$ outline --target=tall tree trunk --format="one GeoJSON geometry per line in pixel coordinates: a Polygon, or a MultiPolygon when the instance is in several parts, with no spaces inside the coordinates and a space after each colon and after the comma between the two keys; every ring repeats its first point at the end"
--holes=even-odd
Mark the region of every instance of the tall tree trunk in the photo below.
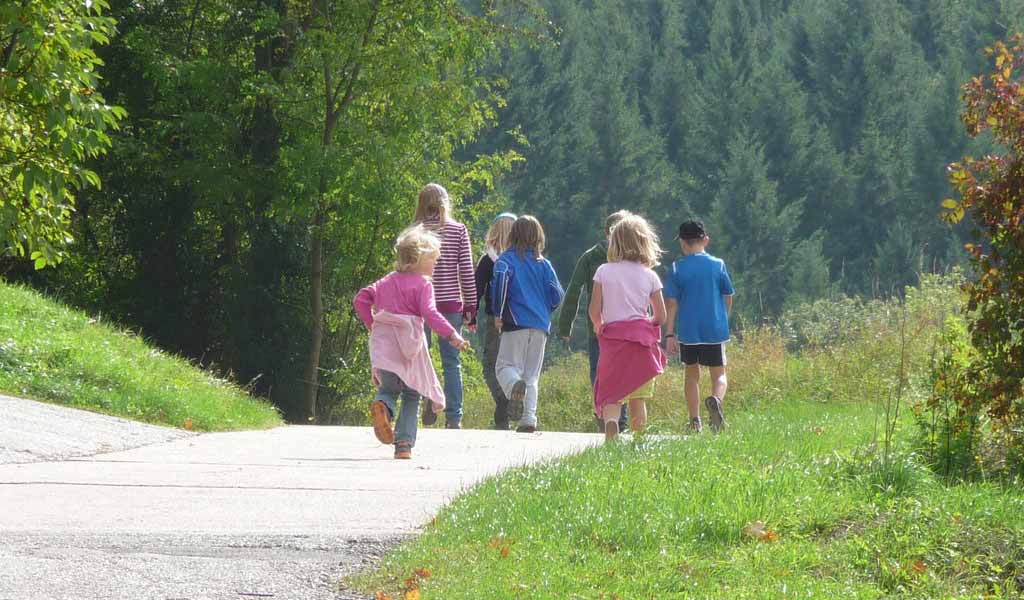
{"type": "MultiPolygon", "coordinates": [[[[314,424],[317,419],[318,377],[323,334],[323,322],[324,314],[322,294],[323,280],[323,259],[322,252],[324,232],[324,214],[322,200],[316,211],[311,232],[310,255],[310,273],[309,296],[311,325],[310,340],[305,376],[306,391],[305,398],[307,421],[314,424]]],[[[321,175],[321,199],[325,192],[326,178],[321,175]]]]}
{"type": "MultiPolygon", "coordinates": [[[[334,130],[342,113],[354,98],[355,86],[362,68],[361,53],[370,43],[372,33],[375,27],[381,5],[381,0],[375,0],[371,10],[358,53],[354,57],[349,69],[340,70],[346,75],[336,82],[330,65],[323,64],[323,74],[325,109],[321,145],[321,162],[319,168],[318,198],[313,219],[310,248],[310,282],[309,293],[311,329],[305,376],[306,393],[305,398],[307,421],[314,424],[317,420],[317,398],[319,386],[318,375],[323,333],[323,323],[324,313],[322,296],[323,280],[323,243],[327,206],[327,161],[330,154],[334,130]]],[[[328,16],[328,3],[324,0],[318,5],[323,17],[328,16]]]]}

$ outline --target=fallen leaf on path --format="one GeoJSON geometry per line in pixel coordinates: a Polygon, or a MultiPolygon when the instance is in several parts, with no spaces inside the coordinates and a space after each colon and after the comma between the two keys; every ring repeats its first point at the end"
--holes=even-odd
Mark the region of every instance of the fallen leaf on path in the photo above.
{"type": "Polygon", "coordinates": [[[421,568],[414,571],[415,575],[421,578],[425,579],[429,579],[432,575],[430,570],[426,568],[421,568]]]}
{"type": "Polygon", "coordinates": [[[509,555],[510,550],[509,546],[503,546],[500,551],[500,554],[502,558],[508,557],[509,555]]]}
{"type": "Polygon", "coordinates": [[[392,598],[388,595],[383,592],[376,592],[375,597],[374,595],[374,600],[392,600],[392,598]]]}
{"type": "Polygon", "coordinates": [[[920,559],[915,561],[909,565],[909,570],[914,573],[919,574],[923,573],[927,571],[927,565],[920,559]]]}
{"type": "Polygon", "coordinates": [[[193,422],[191,418],[185,420],[183,424],[183,428],[187,430],[193,430],[193,422]]]}
{"type": "Polygon", "coordinates": [[[421,596],[420,594],[419,587],[407,590],[403,593],[402,600],[419,600],[421,596]]]}

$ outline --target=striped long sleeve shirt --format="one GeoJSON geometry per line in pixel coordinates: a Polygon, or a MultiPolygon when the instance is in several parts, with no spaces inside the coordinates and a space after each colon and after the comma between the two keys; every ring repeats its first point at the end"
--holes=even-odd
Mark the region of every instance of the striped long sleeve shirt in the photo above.
{"type": "Polygon", "coordinates": [[[436,220],[426,220],[423,225],[441,237],[441,253],[433,275],[433,283],[437,307],[440,312],[446,314],[468,312],[475,315],[477,308],[477,296],[469,233],[466,225],[450,219],[443,224],[436,220]]]}

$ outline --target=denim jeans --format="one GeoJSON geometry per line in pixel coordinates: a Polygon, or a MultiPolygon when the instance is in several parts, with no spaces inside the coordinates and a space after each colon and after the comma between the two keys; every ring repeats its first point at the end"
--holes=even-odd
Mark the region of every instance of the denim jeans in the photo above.
{"type": "MultiPolygon", "coordinates": [[[[494,326],[494,317],[481,312],[478,317],[478,332],[482,340],[482,365],[483,375],[495,403],[494,424],[497,429],[508,429],[510,418],[510,409],[509,402],[496,376],[496,362],[499,349],[500,333],[494,326]]],[[[521,411],[513,411],[514,414],[521,411]]]]}
{"type": "Polygon", "coordinates": [[[418,411],[420,396],[418,392],[405,386],[402,380],[393,372],[382,370],[379,371],[380,382],[375,399],[384,403],[390,412],[393,418],[397,413],[398,417],[395,427],[395,442],[408,442],[411,446],[415,445],[417,430],[418,411]],[[402,400],[400,413],[396,410],[399,394],[402,400]]]}
{"type": "MultiPolygon", "coordinates": [[[[458,349],[453,346],[445,339],[439,339],[439,350],[442,364],[443,386],[446,399],[445,415],[447,423],[460,423],[463,415],[463,389],[461,360],[458,349]]],[[[444,313],[443,317],[459,332],[463,323],[463,313],[444,313]]],[[[427,333],[428,348],[433,336],[428,328],[427,333]]]]}
{"type": "MultiPolygon", "coordinates": [[[[590,369],[590,379],[593,386],[596,381],[597,371],[600,353],[598,338],[595,335],[588,337],[588,354],[590,369]]],[[[622,404],[618,425],[620,431],[625,431],[628,421],[628,409],[626,404],[622,404]]],[[[604,432],[604,423],[600,415],[595,415],[598,431],[604,432]]]]}

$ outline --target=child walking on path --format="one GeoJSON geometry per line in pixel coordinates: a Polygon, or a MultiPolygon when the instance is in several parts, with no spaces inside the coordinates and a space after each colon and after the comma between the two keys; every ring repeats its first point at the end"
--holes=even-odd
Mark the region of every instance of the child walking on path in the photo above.
{"type": "MultiPolygon", "coordinates": [[[[579,257],[566,290],[566,295],[558,316],[558,335],[567,342],[571,337],[573,324],[578,312],[581,290],[585,288],[588,298],[592,298],[594,276],[598,268],[607,262],[608,250],[608,241],[611,230],[629,211],[620,210],[608,216],[605,221],[604,235],[605,239],[587,250],[579,257]]],[[[598,340],[590,319],[586,322],[588,338],[588,351],[591,385],[595,383],[600,350],[598,340]]],[[[625,430],[628,414],[626,404],[621,409],[619,420],[619,430],[625,430]]],[[[599,432],[604,430],[604,422],[600,414],[595,414],[599,432]]]]}
{"type": "Polygon", "coordinates": [[[370,359],[378,391],[370,409],[375,435],[383,443],[395,445],[394,458],[409,459],[416,440],[419,399],[421,395],[430,399],[434,413],[444,409],[446,400],[431,361],[426,341],[424,323],[459,351],[470,346],[436,308],[433,285],[429,279],[439,258],[441,241],[421,225],[416,225],[401,233],[394,249],[397,255],[394,272],[359,291],[354,300],[354,307],[359,317],[370,331],[370,359]],[[399,394],[402,400],[396,431],[391,425],[399,394]]]}
{"type": "Polygon", "coordinates": [[[494,420],[494,428],[500,430],[508,430],[510,418],[508,400],[497,379],[495,370],[499,346],[500,333],[494,326],[495,315],[492,303],[487,300],[493,276],[494,266],[500,255],[507,249],[509,237],[516,215],[506,212],[498,215],[494,220],[486,235],[486,250],[477,263],[475,272],[476,288],[478,303],[479,331],[483,339],[482,369],[485,380],[495,403],[494,420]],[[482,312],[479,305],[482,301],[484,306],[482,312]]]}
{"type": "Polygon", "coordinates": [[[614,440],[619,432],[620,405],[628,403],[633,432],[642,432],[646,424],[646,403],[653,395],[655,380],[664,370],[667,360],[661,345],[661,325],[666,321],[666,310],[660,279],[653,269],[662,253],[656,233],[646,220],[637,215],[627,214],[611,230],[607,262],[596,270],[589,311],[589,315],[598,336],[600,352],[594,389],[595,412],[603,418],[606,441],[614,440]]]}
{"type": "Polygon", "coordinates": [[[537,405],[539,389],[539,380],[547,338],[550,330],[550,316],[562,300],[564,293],[551,263],[541,255],[546,242],[543,230],[537,219],[529,215],[519,217],[514,223],[510,234],[509,247],[499,258],[495,265],[491,290],[491,302],[496,315],[495,324],[501,332],[496,368],[497,379],[511,403],[523,403],[523,410],[517,432],[531,433],[537,430],[537,405]]]}
{"type": "MultiPolygon", "coordinates": [[[[467,227],[453,219],[449,195],[444,187],[436,183],[429,183],[420,190],[414,223],[421,223],[429,230],[436,233],[441,240],[441,249],[433,280],[437,309],[454,328],[460,331],[464,323],[473,332],[477,302],[470,239],[467,227]]],[[[460,429],[463,412],[463,390],[461,361],[458,350],[443,338],[439,342],[445,393],[447,400],[445,411],[447,428],[460,429]]],[[[436,414],[424,405],[423,420],[424,425],[432,425],[436,419],[436,414]]]]}
{"type": "Polygon", "coordinates": [[[667,279],[665,290],[669,318],[667,327],[666,344],[670,354],[680,353],[685,367],[685,394],[693,432],[700,432],[702,428],[699,401],[699,382],[701,365],[709,367],[713,394],[704,399],[712,429],[719,432],[725,425],[723,402],[727,388],[725,343],[730,339],[728,315],[731,310],[734,290],[724,262],[705,251],[710,239],[702,222],[691,220],[680,224],[678,237],[684,256],[674,263],[667,279]],[[677,334],[678,345],[673,343],[677,334]]]}

